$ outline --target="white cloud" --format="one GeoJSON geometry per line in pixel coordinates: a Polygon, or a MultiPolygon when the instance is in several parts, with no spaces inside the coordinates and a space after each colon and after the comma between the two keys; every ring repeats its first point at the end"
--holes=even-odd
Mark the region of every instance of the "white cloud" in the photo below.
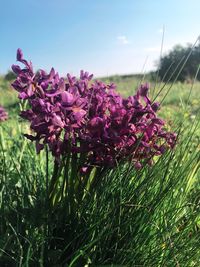
{"type": "Polygon", "coordinates": [[[126,36],[122,35],[120,36],[118,36],[117,39],[120,44],[125,45],[130,43],[130,42],[127,38],[126,36]]]}

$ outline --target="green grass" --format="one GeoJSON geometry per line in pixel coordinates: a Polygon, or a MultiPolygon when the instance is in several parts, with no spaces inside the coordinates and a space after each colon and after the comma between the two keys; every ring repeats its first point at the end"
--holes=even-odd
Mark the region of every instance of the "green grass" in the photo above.
{"type": "MultiPolygon", "coordinates": [[[[200,92],[200,84],[196,82],[192,90],[190,84],[174,84],[160,110],[160,115],[165,118],[172,130],[176,130],[179,134],[179,142],[175,149],[157,160],[153,167],[146,167],[138,172],[128,164],[121,164],[116,168],[105,173],[99,177],[98,190],[84,197],[74,215],[68,219],[66,215],[66,205],[58,205],[54,211],[49,212],[46,199],[47,193],[47,168],[46,163],[48,158],[48,176],[52,175],[52,158],[43,151],[40,155],[36,155],[34,145],[23,137],[23,133],[28,131],[27,124],[19,120],[18,115],[19,108],[16,95],[4,80],[0,78],[0,101],[9,111],[10,119],[0,125],[0,266],[34,267],[101,266],[156,266],[161,267],[200,266],[200,179],[199,116],[200,92]]],[[[132,77],[121,78],[117,77],[118,90],[125,95],[129,95],[134,92],[140,81],[132,77]]],[[[170,85],[168,83],[158,99],[161,100],[170,85]]],[[[157,86],[156,91],[160,90],[157,86]]]]}

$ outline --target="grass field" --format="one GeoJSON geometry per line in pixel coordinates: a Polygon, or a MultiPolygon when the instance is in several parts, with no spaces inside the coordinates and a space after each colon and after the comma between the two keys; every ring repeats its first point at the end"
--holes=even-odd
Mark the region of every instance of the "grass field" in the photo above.
{"type": "MultiPolygon", "coordinates": [[[[47,187],[52,173],[53,159],[45,150],[40,155],[36,155],[34,144],[24,138],[23,133],[29,132],[29,127],[18,115],[21,108],[16,93],[10,86],[9,82],[0,77],[0,104],[5,107],[9,114],[9,120],[0,124],[0,266],[34,267],[101,266],[142,266],[146,267],[157,266],[177,267],[188,266],[200,266],[200,148],[200,129],[199,125],[200,89],[200,83],[188,84],[177,83],[173,84],[154,83],[150,80],[152,100],[159,94],[157,98],[162,104],[159,113],[166,121],[170,130],[177,132],[179,137],[177,146],[173,151],[169,151],[161,157],[155,160],[154,166],[150,167],[146,166],[140,170],[136,170],[127,164],[122,164],[113,169],[101,174],[98,190],[84,197],[77,209],[73,217],[67,217],[66,205],[59,205],[50,213],[47,206],[47,187]]],[[[122,77],[115,76],[111,78],[104,78],[105,81],[111,81],[117,84],[117,90],[126,97],[133,94],[141,81],[132,76],[122,77]]]]}

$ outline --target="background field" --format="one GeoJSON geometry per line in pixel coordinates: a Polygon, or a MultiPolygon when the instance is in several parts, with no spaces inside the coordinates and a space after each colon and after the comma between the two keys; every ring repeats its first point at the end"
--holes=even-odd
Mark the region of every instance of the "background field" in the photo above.
{"type": "MultiPolygon", "coordinates": [[[[156,101],[162,102],[160,113],[167,120],[175,121],[184,120],[185,123],[189,123],[193,121],[198,114],[200,105],[200,82],[188,83],[184,83],[178,82],[173,84],[169,83],[165,84],[161,82],[154,82],[147,74],[147,77],[140,75],[128,75],[124,76],[113,76],[101,79],[106,83],[114,82],[117,86],[117,91],[121,93],[125,97],[127,97],[134,94],[139,85],[142,83],[148,82],[150,85],[150,97],[153,98],[159,93],[157,97],[156,101]]],[[[10,116],[10,120],[5,124],[9,124],[12,119],[12,123],[16,123],[18,115],[17,110],[19,110],[19,101],[16,93],[11,87],[11,82],[6,80],[2,77],[0,77],[0,105],[4,106],[9,112],[10,116]]]]}

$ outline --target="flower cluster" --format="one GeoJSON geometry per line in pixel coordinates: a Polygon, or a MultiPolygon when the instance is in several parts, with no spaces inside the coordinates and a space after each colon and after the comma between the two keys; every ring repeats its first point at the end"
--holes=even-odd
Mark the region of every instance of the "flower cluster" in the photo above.
{"type": "Polygon", "coordinates": [[[54,156],[58,159],[67,153],[76,154],[80,160],[80,168],[84,171],[90,166],[113,166],[118,162],[124,159],[132,160],[135,167],[140,168],[146,162],[151,163],[154,156],[163,154],[167,148],[174,148],[176,137],[174,133],[167,132],[164,127],[165,123],[162,119],[158,118],[156,113],[160,104],[156,102],[152,103],[148,96],[149,87],[148,84],[141,85],[134,96],[124,98],[116,92],[114,83],[107,85],[100,81],[90,82],[93,76],[86,72],[81,71],[79,80],[68,73],[66,79],[59,77],[58,73],[52,68],[49,74],[42,70],[34,73],[31,62],[26,61],[23,57],[22,51],[18,48],[17,55],[17,60],[25,65],[24,69],[17,65],[12,66],[13,71],[18,75],[12,85],[19,93],[19,98],[23,100],[27,100],[29,104],[29,108],[21,112],[21,117],[29,121],[33,135],[24,135],[31,140],[36,142],[36,148],[38,153],[47,145],[54,156]]]}
{"type": "Polygon", "coordinates": [[[0,106],[0,122],[4,121],[8,119],[8,114],[2,106],[0,106]]]}

